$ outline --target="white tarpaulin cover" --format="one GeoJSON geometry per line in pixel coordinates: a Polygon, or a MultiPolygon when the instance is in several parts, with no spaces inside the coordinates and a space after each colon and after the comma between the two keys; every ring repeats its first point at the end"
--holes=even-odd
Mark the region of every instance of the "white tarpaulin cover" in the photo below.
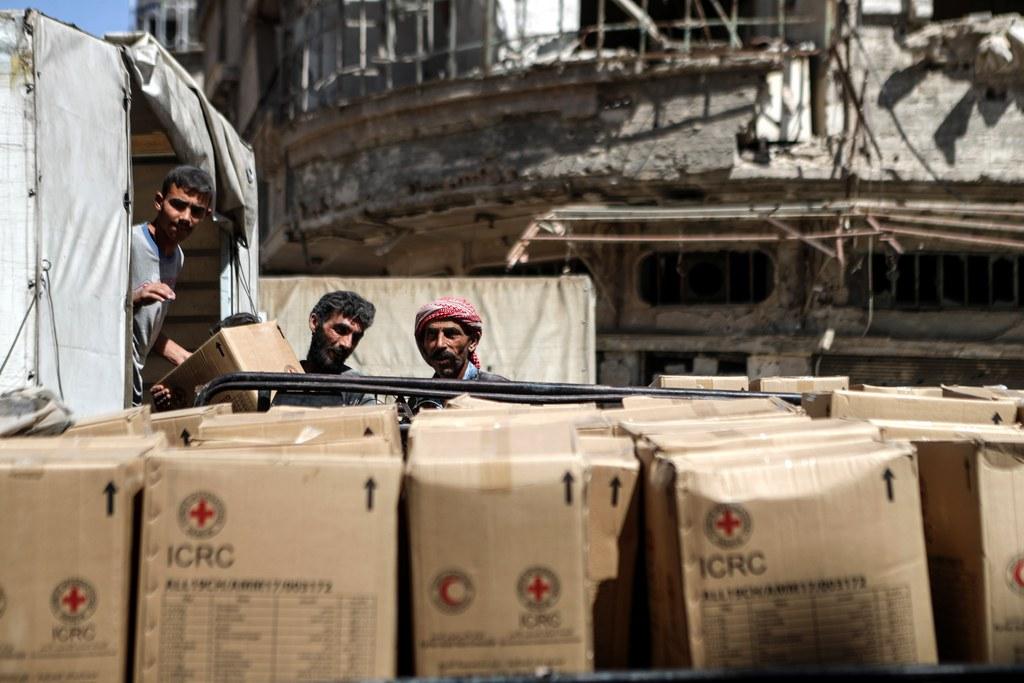
{"type": "Polygon", "coordinates": [[[44,268],[49,264],[48,277],[43,277],[43,289],[50,293],[38,303],[39,384],[60,391],[66,403],[78,411],[99,412],[121,409],[128,353],[126,294],[128,290],[129,216],[124,200],[130,195],[130,150],[127,99],[131,87],[119,51],[60,22],[38,17],[35,26],[36,93],[39,256],[44,268]]]}
{"type": "Polygon", "coordinates": [[[164,127],[178,157],[209,172],[215,180],[217,194],[216,207],[218,212],[230,218],[250,246],[254,245],[257,222],[257,194],[254,153],[229,123],[210,103],[186,70],[150,34],[145,34],[126,48],[135,83],[164,127]]]}
{"type": "Polygon", "coordinates": [[[5,47],[7,65],[20,64],[3,82],[4,136],[14,136],[13,145],[0,150],[4,172],[25,177],[4,179],[5,216],[0,228],[5,263],[3,277],[16,279],[0,301],[5,353],[31,300],[26,294],[30,280],[37,297],[30,325],[21,331],[15,351],[18,361],[4,369],[2,383],[5,388],[36,382],[62,393],[65,402],[78,412],[102,412],[123,407],[127,353],[128,216],[124,200],[129,190],[128,74],[117,49],[68,26],[38,15],[11,12],[2,14],[6,37],[17,37],[14,52],[5,47]],[[21,263],[6,263],[9,253],[21,263]],[[31,203],[27,208],[23,198],[31,195],[31,203]]]}
{"type": "Polygon", "coordinates": [[[28,287],[36,278],[35,229],[35,201],[29,192],[34,189],[33,178],[35,161],[33,95],[28,85],[32,83],[32,55],[31,36],[23,30],[23,13],[0,13],[0,367],[0,394],[31,382],[30,375],[34,370],[35,324],[33,290],[28,287]]]}
{"type": "Polygon", "coordinates": [[[474,303],[483,318],[484,328],[479,353],[483,369],[517,380],[556,382],[593,383],[595,379],[595,296],[590,279],[584,275],[552,278],[337,278],[323,277],[261,278],[261,306],[272,320],[276,319],[299,358],[305,358],[310,343],[309,312],[323,294],[337,290],[356,291],[376,305],[376,319],[349,363],[365,374],[387,376],[429,377],[433,372],[420,357],[413,336],[415,314],[420,306],[440,296],[462,296],[474,303]]]}

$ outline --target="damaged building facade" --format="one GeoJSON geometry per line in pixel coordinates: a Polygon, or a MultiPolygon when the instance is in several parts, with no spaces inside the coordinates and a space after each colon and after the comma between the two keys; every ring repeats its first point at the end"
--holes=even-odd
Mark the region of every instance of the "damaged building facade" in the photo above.
{"type": "Polygon", "coordinates": [[[363,276],[542,275],[588,273],[597,291],[599,382],[646,384],[655,373],[849,374],[854,381],[883,384],[1024,382],[1024,204],[1017,205],[1024,182],[1024,23],[1008,1],[877,0],[208,0],[200,10],[207,94],[255,146],[260,178],[261,255],[263,272],[363,276]]]}

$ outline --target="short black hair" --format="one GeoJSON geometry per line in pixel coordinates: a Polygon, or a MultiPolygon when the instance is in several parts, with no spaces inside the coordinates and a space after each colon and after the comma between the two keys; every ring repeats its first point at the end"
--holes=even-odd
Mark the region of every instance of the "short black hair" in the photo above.
{"type": "Polygon", "coordinates": [[[188,192],[209,197],[212,206],[214,195],[214,185],[211,176],[205,171],[197,167],[188,165],[181,165],[170,171],[164,178],[160,193],[166,195],[173,185],[188,192]]]}
{"type": "Polygon", "coordinates": [[[340,312],[344,316],[349,318],[361,324],[365,330],[373,324],[375,313],[375,306],[355,292],[347,291],[335,291],[323,295],[311,311],[311,315],[320,323],[340,312]]]}
{"type": "Polygon", "coordinates": [[[240,312],[231,315],[212,325],[209,330],[210,336],[217,334],[221,329],[254,324],[258,324],[261,322],[259,318],[256,314],[249,312],[240,312]]]}

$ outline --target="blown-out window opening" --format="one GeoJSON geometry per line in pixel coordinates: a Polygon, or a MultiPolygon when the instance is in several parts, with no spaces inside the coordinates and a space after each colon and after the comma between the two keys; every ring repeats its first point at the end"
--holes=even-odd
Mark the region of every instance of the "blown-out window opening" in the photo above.
{"type": "Polygon", "coordinates": [[[999,254],[939,253],[917,253],[907,254],[877,253],[872,256],[872,277],[870,285],[865,284],[864,294],[874,294],[876,306],[900,309],[1000,308],[1024,307],[1024,256],[999,254]]]}
{"type": "Polygon", "coordinates": [[[746,251],[686,252],[657,252],[646,255],[639,264],[640,297],[651,306],[712,304],[754,304],[762,302],[770,296],[774,288],[774,268],[771,258],[762,250],[746,251]]]}

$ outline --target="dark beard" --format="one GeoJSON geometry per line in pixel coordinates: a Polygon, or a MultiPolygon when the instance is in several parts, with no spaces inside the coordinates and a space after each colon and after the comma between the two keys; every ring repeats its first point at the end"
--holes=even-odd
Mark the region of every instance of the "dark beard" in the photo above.
{"type": "Polygon", "coordinates": [[[445,371],[451,374],[442,374],[441,370],[435,367],[435,371],[440,378],[453,379],[460,377],[464,368],[465,362],[459,355],[445,349],[439,349],[430,356],[430,360],[434,363],[438,361],[445,360],[451,361],[450,370],[445,371]]]}
{"type": "Polygon", "coordinates": [[[313,372],[327,374],[338,374],[346,369],[346,361],[350,354],[341,349],[336,349],[329,346],[326,335],[319,325],[313,333],[309,350],[307,354],[307,362],[311,365],[313,372]]]}

